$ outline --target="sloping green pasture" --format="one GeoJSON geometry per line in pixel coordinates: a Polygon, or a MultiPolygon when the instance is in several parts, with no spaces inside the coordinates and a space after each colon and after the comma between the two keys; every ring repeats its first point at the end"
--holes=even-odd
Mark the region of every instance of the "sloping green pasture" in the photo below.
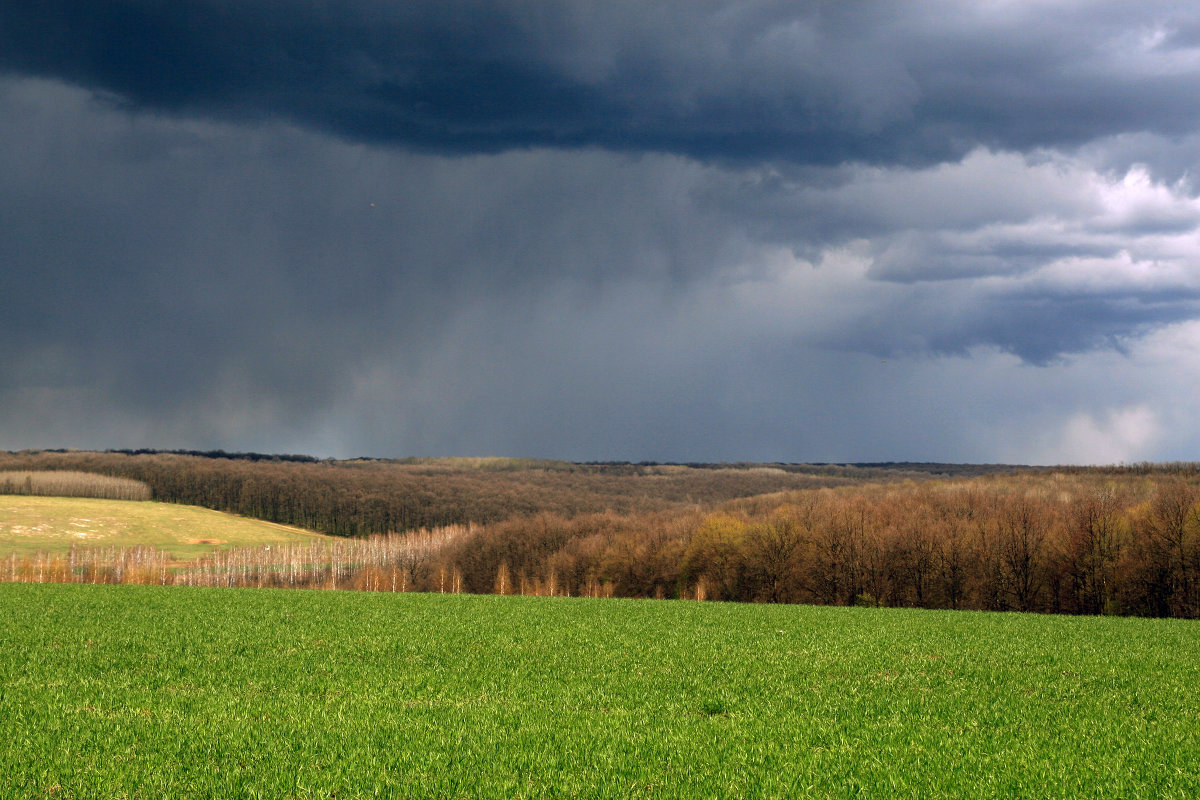
{"type": "Polygon", "coordinates": [[[1182,621],[645,601],[108,586],[0,584],[0,797],[112,798],[607,797],[1195,797],[1200,795],[1200,625],[1182,621]]]}
{"type": "Polygon", "coordinates": [[[137,545],[152,545],[181,559],[193,558],[220,546],[256,545],[292,541],[308,541],[321,535],[297,528],[246,518],[198,507],[148,501],[136,501],[67,497],[0,495],[0,558],[15,552],[20,557],[41,551],[48,554],[65,553],[74,545],[86,547],[131,547],[137,545]]]}

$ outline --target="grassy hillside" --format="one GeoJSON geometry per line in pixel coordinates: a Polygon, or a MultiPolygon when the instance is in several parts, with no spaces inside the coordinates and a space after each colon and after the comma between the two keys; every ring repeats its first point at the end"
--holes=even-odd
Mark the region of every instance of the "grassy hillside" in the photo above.
{"type": "Polygon", "coordinates": [[[312,540],[320,535],[292,527],[239,517],[202,508],[164,503],[82,498],[0,495],[0,558],[14,552],[21,556],[41,551],[49,554],[66,552],[74,545],[89,547],[128,547],[136,545],[151,545],[182,559],[192,558],[220,546],[254,546],[279,542],[312,540]]]}
{"type": "Polygon", "coordinates": [[[11,797],[543,797],[1196,797],[1200,792],[1196,742],[1200,735],[1200,629],[1190,621],[873,609],[514,597],[1,584],[0,597],[0,766],[0,796],[11,797]]]}

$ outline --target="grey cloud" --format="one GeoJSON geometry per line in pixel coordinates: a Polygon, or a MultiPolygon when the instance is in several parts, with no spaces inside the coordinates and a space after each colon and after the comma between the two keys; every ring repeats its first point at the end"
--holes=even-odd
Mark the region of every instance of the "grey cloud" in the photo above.
{"type": "Polygon", "coordinates": [[[925,284],[871,306],[869,313],[848,315],[841,323],[830,327],[819,339],[828,347],[854,352],[868,352],[883,358],[938,356],[970,357],[977,348],[1011,353],[1027,363],[1039,366],[1061,363],[1082,353],[1105,350],[1123,351],[1143,335],[1163,327],[1200,318],[1200,291],[1152,290],[1062,292],[1020,285],[976,289],[967,284],[925,284]]]}
{"type": "MultiPolygon", "coordinates": [[[[1027,274],[1056,259],[1145,248],[1136,225],[1122,235],[1086,230],[1098,211],[1092,200],[1055,183],[1058,170],[1008,156],[981,156],[930,170],[843,168],[821,180],[772,178],[760,169],[724,170],[677,158],[537,151],[468,158],[418,157],[333,141],[282,125],[244,127],[122,114],[60,85],[36,81],[7,83],[4,170],[11,175],[3,218],[4,295],[27,298],[4,319],[10,379],[17,385],[65,374],[88,377],[132,407],[176,404],[239,393],[279,398],[278,414],[301,421],[341,401],[358,374],[383,361],[393,370],[419,372],[445,327],[465,308],[500,303],[538,318],[563,286],[586,298],[633,284],[670,305],[705,283],[754,273],[765,249],[780,243],[817,261],[825,250],[866,236],[873,262],[866,276],[902,284],[960,278],[954,292],[910,305],[903,291],[862,318],[848,305],[838,322],[810,339],[836,349],[890,354],[959,353],[993,345],[1039,364],[1195,315],[1190,297],[1155,299],[1161,287],[1130,286],[1102,298],[1051,285],[988,289],[970,279],[1027,274]],[[1066,217],[1076,233],[1026,224],[1048,212],[1066,217]]],[[[581,316],[597,312],[585,299],[581,316]]]]}
{"type": "Polygon", "coordinates": [[[962,243],[950,241],[951,237],[944,234],[923,234],[915,232],[906,233],[884,238],[868,273],[871,278],[902,283],[921,281],[957,280],[1025,273],[1035,269],[1053,258],[1078,253],[1078,248],[1049,244],[1043,247],[1021,245],[998,248],[987,246],[966,246],[962,243]]]}
{"type": "Polygon", "coordinates": [[[1083,431],[1146,407],[1155,419],[1182,421],[1180,440],[1200,443],[1190,420],[1190,339],[1200,312],[1194,52],[1198,14],[1183,4],[667,3],[157,3],[45,2],[0,5],[0,341],[0,446],[186,447],[367,455],[474,453],[629,459],[995,459],[1011,441],[1038,442],[1084,413],[1083,431]],[[1100,403],[1111,372],[1135,381],[1100,403]]]}
{"type": "Polygon", "coordinates": [[[1081,158],[1103,172],[1122,172],[1134,164],[1144,165],[1151,177],[1160,182],[1177,185],[1192,195],[1200,191],[1200,133],[1177,136],[1161,136],[1149,133],[1122,133],[1112,136],[1099,138],[1078,149],[1081,158]]]}
{"type": "Polygon", "coordinates": [[[925,163],[959,156],[979,145],[1001,148],[1067,147],[1121,132],[1191,133],[1200,119],[1193,97],[1197,70],[1173,56],[1188,45],[1196,15],[1178,4],[966,5],[849,2],[640,4],[579,2],[537,7],[496,2],[348,3],[322,7],[304,3],[133,2],[102,4],[72,0],[7,3],[0,15],[0,67],[49,76],[112,92],[135,105],[229,119],[280,117],[356,139],[450,152],[488,152],[529,146],[580,147],[675,152],[705,159],[781,159],[798,163],[925,163]]]}

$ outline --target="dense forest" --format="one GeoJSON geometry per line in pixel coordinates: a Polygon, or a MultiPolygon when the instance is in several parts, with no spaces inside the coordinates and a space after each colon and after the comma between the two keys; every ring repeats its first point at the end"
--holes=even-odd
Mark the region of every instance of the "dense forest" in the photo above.
{"type": "Polygon", "coordinates": [[[121,451],[104,453],[32,451],[0,454],[0,470],[80,471],[139,481],[148,486],[155,500],[201,506],[339,536],[357,537],[456,524],[492,522],[544,512],[568,516],[607,511],[626,514],[695,507],[763,493],[845,485],[871,480],[923,479],[955,469],[981,470],[987,468],[920,465],[875,465],[868,467],[825,465],[747,465],[574,464],[560,461],[485,458],[322,461],[303,456],[272,457],[254,453],[121,451]]]}
{"type": "Polygon", "coordinates": [[[564,591],[613,595],[749,601],[1193,617],[1200,616],[1200,470],[1149,471],[1089,470],[788,492],[732,501],[715,510],[643,515],[584,515],[572,519],[546,515],[482,526],[448,544],[441,558],[462,574],[466,591],[498,591],[506,581],[511,590],[544,594],[551,583],[564,591]]]}

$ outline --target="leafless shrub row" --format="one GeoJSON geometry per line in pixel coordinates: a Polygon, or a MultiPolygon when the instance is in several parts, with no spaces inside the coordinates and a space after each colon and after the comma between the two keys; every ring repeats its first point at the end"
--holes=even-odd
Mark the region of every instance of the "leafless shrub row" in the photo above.
{"type": "Polygon", "coordinates": [[[0,471],[0,494],[79,497],[144,501],[151,499],[151,490],[145,483],[136,480],[78,471],[35,470],[31,471],[0,471]]]}
{"type": "Polygon", "coordinates": [[[453,567],[436,561],[452,541],[470,533],[470,526],[449,526],[437,529],[359,539],[332,539],[216,550],[194,561],[176,562],[169,553],[150,546],[92,548],[73,545],[67,554],[18,557],[15,553],[0,563],[0,581],[250,587],[339,588],[405,592],[413,590],[462,592],[462,577],[453,567]]]}

